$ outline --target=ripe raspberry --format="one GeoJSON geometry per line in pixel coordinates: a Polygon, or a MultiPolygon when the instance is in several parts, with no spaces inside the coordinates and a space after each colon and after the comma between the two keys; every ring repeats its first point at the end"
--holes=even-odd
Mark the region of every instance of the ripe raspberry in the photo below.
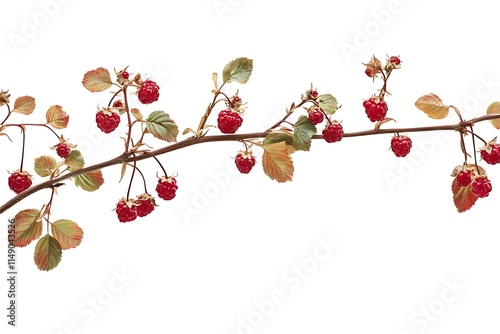
{"type": "Polygon", "coordinates": [[[109,133],[115,130],[118,126],[120,122],[120,117],[117,113],[111,112],[106,112],[106,113],[101,110],[101,111],[97,112],[96,115],[96,122],[99,129],[105,133],[109,133]]]}
{"type": "Polygon", "coordinates": [[[16,171],[9,176],[8,181],[9,188],[15,192],[17,194],[18,194],[29,188],[32,184],[32,182],[29,174],[25,172],[16,171]]]}
{"type": "Polygon", "coordinates": [[[244,174],[248,174],[256,163],[255,157],[250,154],[240,153],[236,156],[235,161],[235,163],[237,168],[240,172],[244,174]]]}
{"type": "Polygon", "coordinates": [[[490,180],[486,177],[488,176],[478,176],[476,177],[475,177],[471,184],[472,191],[474,194],[480,198],[483,198],[488,196],[492,189],[492,186],[490,180]]]}
{"type": "Polygon", "coordinates": [[[485,149],[481,149],[480,152],[482,159],[489,164],[494,165],[498,163],[500,163],[500,144],[492,143],[494,144],[490,144],[491,150],[490,154],[485,149]]]}
{"type": "Polygon", "coordinates": [[[391,56],[389,59],[390,62],[394,65],[400,65],[401,61],[400,61],[399,57],[395,56],[391,56]]]}
{"type": "Polygon", "coordinates": [[[143,217],[149,214],[153,211],[155,206],[154,200],[153,196],[152,198],[149,194],[143,194],[137,197],[139,198],[133,202],[136,204],[136,208],[137,214],[139,217],[143,217]]]}
{"type": "Polygon", "coordinates": [[[128,205],[126,200],[122,198],[117,204],[115,210],[117,214],[119,221],[123,223],[125,222],[129,222],[134,220],[138,217],[137,216],[136,206],[129,202],[128,205]]]}
{"type": "Polygon", "coordinates": [[[162,177],[158,179],[158,183],[156,189],[157,192],[159,197],[165,200],[172,200],[176,195],[176,191],[178,188],[175,177],[162,177]]]}
{"type": "Polygon", "coordinates": [[[464,169],[456,176],[457,184],[462,187],[468,186],[471,183],[472,179],[472,174],[470,170],[468,170],[464,169]]]}
{"type": "Polygon", "coordinates": [[[142,83],[140,88],[138,92],[138,98],[141,103],[146,104],[150,104],[153,102],[157,101],[159,97],[159,86],[154,82],[148,79],[142,83]]]}
{"type": "Polygon", "coordinates": [[[391,140],[391,148],[394,153],[397,157],[404,157],[409,153],[412,146],[412,142],[410,138],[408,136],[400,135],[396,135],[398,136],[393,136],[391,140]]]}
{"type": "Polygon", "coordinates": [[[229,109],[225,109],[220,112],[218,116],[217,123],[218,121],[218,127],[222,133],[228,134],[232,134],[236,132],[236,131],[241,125],[243,121],[242,117],[238,113],[234,112],[229,109]]]}
{"type": "Polygon", "coordinates": [[[317,108],[316,108],[309,112],[309,120],[315,125],[320,123],[323,122],[324,118],[324,115],[321,109],[317,108]]]}
{"type": "Polygon", "coordinates": [[[64,143],[61,143],[57,145],[56,151],[59,157],[64,158],[68,157],[71,151],[71,149],[68,144],[64,143]]]}
{"type": "Polygon", "coordinates": [[[379,121],[385,118],[388,110],[388,107],[386,103],[383,99],[379,99],[378,104],[374,98],[370,98],[369,100],[365,100],[363,103],[364,108],[367,115],[370,120],[370,121],[374,122],[379,121]]]}
{"type": "Polygon", "coordinates": [[[337,142],[341,140],[343,137],[343,128],[341,124],[337,122],[333,122],[333,123],[327,126],[322,132],[322,136],[325,141],[329,143],[337,142]]]}
{"type": "Polygon", "coordinates": [[[129,73],[127,71],[123,71],[125,72],[122,72],[122,77],[127,80],[129,77],[129,73]]]}

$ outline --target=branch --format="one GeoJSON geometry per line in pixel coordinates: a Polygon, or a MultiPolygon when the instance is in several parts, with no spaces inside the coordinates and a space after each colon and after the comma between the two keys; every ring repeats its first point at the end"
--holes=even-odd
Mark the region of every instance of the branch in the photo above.
{"type": "MultiPolygon", "coordinates": [[[[81,174],[116,165],[126,162],[130,162],[143,160],[151,158],[151,154],[155,156],[161,155],[194,145],[212,142],[235,141],[240,141],[246,139],[264,138],[273,131],[267,130],[268,131],[242,134],[220,135],[197,137],[191,137],[181,141],[156,150],[151,151],[150,154],[145,154],[133,156],[135,153],[124,153],[116,157],[106,161],[80,169],[50,180],[44,182],[32,187],[12,198],[0,207],[0,215],[27,197],[43,189],[60,186],[63,181],[81,174]]],[[[458,131],[471,126],[477,123],[496,119],[500,119],[500,114],[492,114],[479,117],[458,123],[449,125],[403,128],[375,129],[348,133],[344,133],[343,137],[356,137],[382,134],[395,133],[426,132],[433,131],[458,131]]],[[[322,139],[322,135],[314,135],[312,139],[322,139]]]]}

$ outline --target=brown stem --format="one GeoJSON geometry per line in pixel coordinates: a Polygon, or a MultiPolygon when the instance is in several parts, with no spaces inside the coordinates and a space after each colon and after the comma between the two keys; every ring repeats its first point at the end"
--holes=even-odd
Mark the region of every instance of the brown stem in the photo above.
{"type": "MultiPolygon", "coordinates": [[[[81,174],[120,164],[126,162],[141,161],[149,158],[153,155],[157,156],[171,152],[191,146],[212,142],[237,141],[248,139],[264,138],[272,131],[268,130],[267,131],[241,134],[219,135],[208,136],[196,138],[192,137],[149,152],[152,154],[145,154],[134,157],[134,153],[124,153],[112,159],[71,172],[54,179],[48,180],[32,187],[24,191],[0,206],[0,214],[4,212],[27,197],[37,192],[42,189],[48,188],[67,179],[75,177],[81,174]]],[[[420,127],[384,129],[359,131],[357,132],[344,133],[344,138],[384,134],[398,133],[441,131],[458,131],[465,127],[469,127],[477,123],[496,119],[500,119],[500,114],[492,114],[479,117],[455,124],[447,125],[420,127]]],[[[322,135],[314,135],[311,139],[322,139],[322,135]]]]}

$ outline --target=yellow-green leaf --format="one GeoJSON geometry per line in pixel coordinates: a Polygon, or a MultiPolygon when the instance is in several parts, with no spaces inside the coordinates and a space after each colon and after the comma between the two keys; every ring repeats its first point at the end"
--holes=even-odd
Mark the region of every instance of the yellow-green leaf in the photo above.
{"type": "Polygon", "coordinates": [[[36,157],[34,164],[34,169],[37,174],[42,177],[46,177],[52,174],[57,164],[56,160],[53,157],[49,156],[41,156],[37,158],[36,157]]]}
{"type": "Polygon", "coordinates": [[[20,97],[15,100],[13,112],[14,112],[22,114],[27,115],[31,114],[34,110],[36,105],[35,100],[33,97],[29,96],[23,96],[21,97],[20,97]]]}
{"type": "Polygon", "coordinates": [[[27,209],[21,211],[15,215],[14,219],[15,223],[15,236],[14,245],[19,247],[23,247],[28,245],[34,240],[38,239],[41,235],[43,226],[40,217],[40,211],[36,209],[27,209]]]}
{"type": "Polygon", "coordinates": [[[91,92],[101,92],[111,87],[112,83],[109,71],[104,68],[100,67],[96,69],[89,71],[85,74],[83,78],[82,83],[85,88],[91,92]]]}
{"type": "Polygon", "coordinates": [[[70,220],[58,220],[52,224],[51,228],[53,237],[60,243],[62,249],[64,250],[77,247],[80,244],[83,237],[83,230],[74,222],[70,220]]]}
{"type": "Polygon", "coordinates": [[[69,155],[65,158],[65,162],[67,165],[70,171],[74,171],[83,168],[85,163],[82,155],[80,151],[78,150],[72,150],[69,155]]]}
{"type": "Polygon", "coordinates": [[[317,100],[320,107],[326,114],[331,115],[332,115],[337,111],[338,107],[338,102],[336,98],[330,94],[322,94],[317,97],[317,100]]]}
{"type": "Polygon", "coordinates": [[[235,81],[244,85],[249,79],[253,69],[253,60],[243,57],[233,60],[226,65],[223,70],[223,83],[229,83],[235,81]]]}
{"type": "Polygon", "coordinates": [[[265,145],[262,146],[264,150],[262,161],[263,168],[266,175],[280,183],[292,180],[294,169],[293,163],[292,159],[290,155],[290,145],[288,145],[283,141],[265,145]]]}
{"type": "Polygon", "coordinates": [[[100,187],[104,182],[104,181],[101,170],[95,170],[97,171],[93,171],[77,175],[75,178],[75,185],[80,187],[85,190],[91,192],[96,190],[100,188],[100,187]]]}
{"type": "MultiPolygon", "coordinates": [[[[494,102],[488,107],[487,112],[488,115],[496,114],[500,114],[500,102],[494,102]]],[[[500,119],[493,119],[495,120],[490,120],[491,124],[497,129],[500,129],[500,119]]]]}
{"type": "Polygon", "coordinates": [[[48,124],[57,129],[63,129],[67,127],[69,120],[69,114],[68,116],[64,110],[63,110],[61,106],[57,105],[52,105],[48,110],[46,114],[46,118],[47,124],[48,124]]]}
{"type": "Polygon", "coordinates": [[[159,139],[169,142],[175,142],[179,131],[177,126],[170,116],[163,111],[153,111],[149,116],[146,121],[146,126],[149,132],[154,136],[159,139]]]}
{"type": "Polygon", "coordinates": [[[437,119],[443,119],[448,115],[449,111],[449,106],[443,104],[442,100],[434,94],[430,93],[419,98],[415,103],[416,107],[421,110],[425,112],[430,118],[437,119]]]}
{"type": "Polygon", "coordinates": [[[138,120],[141,121],[143,120],[143,116],[139,109],[135,108],[133,108],[130,110],[132,115],[138,120]]]}
{"type": "Polygon", "coordinates": [[[34,257],[34,261],[40,271],[49,271],[53,269],[60,263],[62,256],[62,249],[60,243],[53,237],[48,234],[44,235],[37,243],[35,247],[34,257]]]}

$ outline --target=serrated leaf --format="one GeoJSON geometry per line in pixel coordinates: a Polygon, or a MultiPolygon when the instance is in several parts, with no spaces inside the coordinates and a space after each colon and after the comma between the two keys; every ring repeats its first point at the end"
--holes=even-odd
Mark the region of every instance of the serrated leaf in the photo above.
{"type": "Polygon", "coordinates": [[[62,256],[62,249],[60,243],[53,237],[47,234],[38,241],[35,247],[34,258],[35,263],[40,271],[49,271],[55,268],[60,263],[62,256]]]}
{"type": "Polygon", "coordinates": [[[148,117],[146,121],[146,126],[150,133],[157,138],[169,142],[175,142],[179,131],[177,126],[170,116],[163,111],[153,111],[148,117]]]}
{"type": "MultiPolygon", "coordinates": [[[[488,115],[496,114],[500,114],[500,102],[494,102],[488,107],[487,112],[488,115]]],[[[495,120],[490,120],[491,124],[497,129],[500,129],[500,119],[493,119],[495,120]]]]}
{"type": "Polygon", "coordinates": [[[295,124],[293,136],[293,147],[298,150],[309,151],[311,146],[312,137],[316,132],[317,130],[314,124],[310,121],[308,117],[301,115],[295,124]]]}
{"type": "Polygon", "coordinates": [[[478,198],[472,191],[471,184],[465,187],[461,187],[458,183],[456,179],[453,180],[452,186],[453,198],[455,206],[460,214],[461,213],[466,211],[470,209],[474,205],[478,198]]]}
{"type": "Polygon", "coordinates": [[[104,181],[101,170],[95,170],[97,171],[93,171],[77,175],[75,178],[75,185],[80,187],[85,190],[91,192],[96,190],[100,188],[100,187],[104,182],[104,181]]]}
{"type": "Polygon", "coordinates": [[[430,118],[437,119],[443,119],[448,115],[449,111],[449,106],[443,104],[440,98],[434,94],[430,93],[421,97],[415,102],[415,106],[419,109],[425,112],[430,118]]]}
{"type": "Polygon", "coordinates": [[[325,113],[329,115],[333,115],[338,109],[338,103],[337,99],[330,94],[322,94],[317,97],[317,100],[320,107],[325,113]]]}
{"type": "Polygon", "coordinates": [[[235,81],[241,84],[245,84],[249,79],[253,69],[253,60],[243,57],[233,60],[226,65],[223,70],[223,83],[229,83],[235,81]]]}
{"type": "Polygon", "coordinates": [[[111,87],[112,83],[109,71],[104,68],[100,67],[96,69],[89,71],[85,74],[83,78],[82,83],[85,88],[91,92],[101,92],[111,87]]]}
{"type": "Polygon", "coordinates": [[[72,150],[69,155],[65,158],[65,162],[67,165],[70,171],[74,171],[83,168],[85,163],[82,155],[80,151],[78,150],[72,150]]]}
{"type": "Polygon", "coordinates": [[[77,247],[80,244],[83,237],[83,230],[74,222],[70,220],[58,220],[52,224],[51,229],[53,237],[60,243],[62,249],[64,250],[77,247]]]}
{"type": "Polygon", "coordinates": [[[69,115],[63,110],[61,106],[57,105],[52,105],[48,110],[46,114],[46,118],[47,124],[48,124],[57,129],[63,129],[67,127],[69,120],[69,115]]]}
{"type": "Polygon", "coordinates": [[[21,211],[15,215],[14,219],[15,223],[15,236],[14,245],[18,247],[22,247],[26,246],[41,236],[43,227],[42,222],[39,218],[40,218],[40,210],[34,209],[27,209],[21,211]]]}
{"type": "Polygon", "coordinates": [[[292,180],[294,169],[292,158],[291,158],[289,149],[291,146],[286,144],[284,141],[279,142],[265,145],[262,146],[264,150],[262,159],[262,163],[265,174],[269,176],[273,180],[275,180],[280,183],[292,180]]]}
{"type": "Polygon", "coordinates": [[[46,177],[52,174],[57,164],[56,160],[53,157],[49,156],[41,156],[37,158],[36,157],[34,164],[34,169],[37,174],[42,177],[46,177]]]}
{"type": "Polygon", "coordinates": [[[138,120],[140,121],[143,120],[143,116],[139,109],[135,108],[132,108],[130,111],[133,116],[138,120]]]}
{"type": "Polygon", "coordinates": [[[22,114],[27,115],[31,114],[34,110],[36,106],[35,100],[33,97],[29,96],[23,96],[16,99],[14,105],[14,109],[11,111],[22,114]]]}

